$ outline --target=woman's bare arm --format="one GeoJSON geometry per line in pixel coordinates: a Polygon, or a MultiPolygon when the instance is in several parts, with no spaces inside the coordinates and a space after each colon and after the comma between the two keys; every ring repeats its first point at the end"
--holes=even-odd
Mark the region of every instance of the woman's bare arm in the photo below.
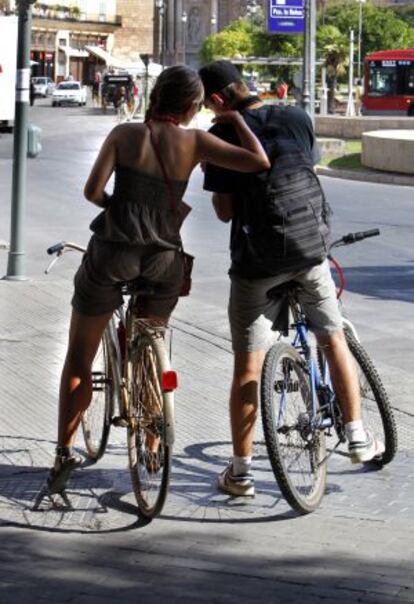
{"type": "Polygon", "coordinates": [[[106,207],[109,195],[105,192],[105,187],[115,167],[116,161],[116,148],[117,128],[115,128],[108,136],[104,142],[88,178],[84,188],[84,195],[87,200],[101,207],[106,207]]]}
{"type": "Polygon", "coordinates": [[[222,123],[230,123],[234,126],[242,146],[240,147],[230,144],[209,133],[202,131],[196,131],[196,162],[205,161],[229,169],[236,170],[240,172],[253,172],[268,169],[270,165],[268,158],[259,141],[247,125],[242,117],[236,112],[228,112],[219,116],[216,121],[222,123]]]}

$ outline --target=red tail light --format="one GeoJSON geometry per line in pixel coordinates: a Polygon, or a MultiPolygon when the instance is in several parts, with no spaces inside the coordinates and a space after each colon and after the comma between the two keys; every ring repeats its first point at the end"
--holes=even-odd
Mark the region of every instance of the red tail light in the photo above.
{"type": "Polygon", "coordinates": [[[162,373],[161,380],[161,386],[163,391],[171,391],[175,390],[178,386],[178,380],[177,373],[173,370],[168,370],[170,371],[165,371],[162,373]]]}

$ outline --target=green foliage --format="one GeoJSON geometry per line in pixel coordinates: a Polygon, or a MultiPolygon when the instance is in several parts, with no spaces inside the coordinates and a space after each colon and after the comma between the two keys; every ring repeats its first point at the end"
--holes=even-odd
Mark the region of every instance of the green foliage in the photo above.
{"type": "Polygon", "coordinates": [[[324,59],[327,67],[328,75],[333,75],[337,76],[343,74],[348,63],[348,38],[341,32],[339,28],[334,25],[323,25],[317,29],[317,43],[318,55],[324,59]]]}
{"type": "Polygon", "coordinates": [[[202,62],[205,63],[215,60],[224,58],[243,57],[249,56],[253,54],[253,40],[252,31],[254,26],[245,20],[241,19],[232,23],[227,27],[218,33],[208,36],[203,43],[200,54],[202,62]]]}
{"type": "MultiPolygon", "coordinates": [[[[362,56],[378,50],[383,50],[397,48],[407,48],[414,45],[414,30],[407,21],[401,20],[392,9],[378,7],[366,2],[362,6],[362,35],[361,52],[362,56]]],[[[323,18],[325,25],[333,25],[346,36],[351,28],[358,36],[359,15],[360,7],[359,2],[345,3],[336,4],[326,9],[323,18]]]]}
{"type": "Polygon", "coordinates": [[[209,36],[204,40],[200,55],[203,63],[222,58],[229,58],[251,56],[269,57],[276,56],[300,56],[302,52],[303,40],[302,36],[273,35],[269,34],[265,31],[262,23],[258,20],[256,21],[244,19],[238,19],[230,24],[220,32],[209,36]]]}
{"type": "Polygon", "coordinates": [[[406,5],[404,6],[393,6],[392,9],[398,18],[406,22],[410,27],[414,28],[414,5],[406,5]]]}

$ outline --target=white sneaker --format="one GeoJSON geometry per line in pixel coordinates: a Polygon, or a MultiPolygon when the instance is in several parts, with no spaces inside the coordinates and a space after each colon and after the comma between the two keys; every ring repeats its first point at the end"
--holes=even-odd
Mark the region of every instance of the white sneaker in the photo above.
{"type": "Polygon", "coordinates": [[[243,475],[235,476],[232,474],[233,466],[230,462],[225,469],[218,477],[218,489],[221,491],[234,497],[255,497],[255,492],[254,479],[251,473],[247,473],[243,475]]]}
{"type": "Polygon", "coordinates": [[[349,442],[348,449],[353,464],[362,463],[370,461],[381,455],[385,452],[385,446],[383,442],[377,439],[370,430],[366,430],[366,441],[353,441],[349,442]]]}

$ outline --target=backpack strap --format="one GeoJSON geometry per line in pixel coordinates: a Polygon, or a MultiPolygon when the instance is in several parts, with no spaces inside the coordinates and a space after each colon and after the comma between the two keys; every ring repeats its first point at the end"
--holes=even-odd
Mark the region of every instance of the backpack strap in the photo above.
{"type": "Polygon", "coordinates": [[[175,197],[171,180],[168,175],[166,170],[165,165],[160,152],[159,145],[154,132],[152,125],[150,121],[145,123],[149,130],[151,143],[158,162],[160,166],[166,186],[167,185],[169,196],[170,206],[172,211],[177,212],[177,205],[175,197]]]}

